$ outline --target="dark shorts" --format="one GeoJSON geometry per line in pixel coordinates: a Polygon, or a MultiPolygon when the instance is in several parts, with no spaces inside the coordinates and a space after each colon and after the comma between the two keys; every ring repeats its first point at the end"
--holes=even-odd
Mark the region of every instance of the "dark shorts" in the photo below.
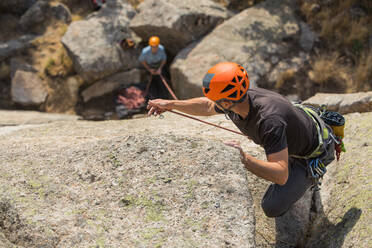
{"type": "MultiPolygon", "coordinates": [[[[307,161],[304,159],[293,158],[289,158],[289,176],[286,184],[282,186],[277,184],[271,184],[268,188],[262,200],[261,205],[264,212],[268,217],[277,217],[282,215],[298,200],[302,197],[309,188],[313,185],[313,181],[308,172],[307,166],[307,161]]],[[[334,153],[334,140],[330,137],[325,141],[325,149],[321,156],[319,157],[326,166],[332,162],[335,158],[334,153]]],[[[330,132],[332,132],[330,128],[328,128],[330,132]]]]}

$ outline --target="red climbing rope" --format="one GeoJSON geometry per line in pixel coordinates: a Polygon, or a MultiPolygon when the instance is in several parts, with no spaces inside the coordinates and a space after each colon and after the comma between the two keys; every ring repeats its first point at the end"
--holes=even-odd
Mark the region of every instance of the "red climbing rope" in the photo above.
{"type": "Polygon", "coordinates": [[[163,83],[169,92],[175,100],[179,100],[178,99],[168,84],[162,75],[160,73],[160,77],[163,83]]]}
{"type": "MultiPolygon", "coordinates": [[[[227,131],[233,132],[233,133],[245,136],[243,133],[227,128],[214,124],[210,122],[204,121],[200,119],[187,115],[182,113],[171,110],[169,110],[167,111],[184,117],[198,121],[203,123],[209,125],[226,130],[227,131]]],[[[178,99],[166,81],[162,75],[160,74],[161,79],[163,83],[168,90],[169,92],[175,100],[179,100],[178,99]]]]}
{"type": "Polygon", "coordinates": [[[243,133],[230,129],[214,124],[191,116],[178,112],[171,110],[169,110],[167,111],[175,114],[180,115],[184,117],[192,119],[203,123],[206,124],[219,128],[232,132],[236,134],[242,135],[245,136],[243,133]]]}

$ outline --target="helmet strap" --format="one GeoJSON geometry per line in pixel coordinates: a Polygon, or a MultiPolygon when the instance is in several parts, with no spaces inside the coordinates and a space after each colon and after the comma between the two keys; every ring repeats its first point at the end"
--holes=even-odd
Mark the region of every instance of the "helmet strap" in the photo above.
{"type": "Polygon", "coordinates": [[[240,99],[235,101],[226,99],[221,99],[214,102],[218,105],[219,109],[220,108],[224,111],[225,115],[228,114],[232,113],[233,111],[231,109],[238,104],[242,102],[246,99],[247,95],[247,93],[243,95],[240,99]],[[227,100],[232,102],[233,104],[228,108],[227,109],[225,108],[220,104],[222,100],[227,100]]]}
{"type": "Polygon", "coordinates": [[[221,100],[219,100],[215,102],[218,107],[223,111],[226,118],[227,119],[229,120],[228,114],[232,114],[234,112],[230,110],[230,107],[229,109],[225,109],[220,103],[221,100]]]}

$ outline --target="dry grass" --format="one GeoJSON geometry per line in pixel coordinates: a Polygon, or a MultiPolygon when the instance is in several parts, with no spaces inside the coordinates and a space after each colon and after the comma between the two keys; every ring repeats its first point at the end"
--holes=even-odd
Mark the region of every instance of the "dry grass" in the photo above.
{"type": "Polygon", "coordinates": [[[345,12],[343,12],[332,18],[329,10],[322,13],[327,16],[322,20],[321,26],[320,37],[327,41],[336,45],[335,46],[352,48],[355,44],[357,42],[361,43],[367,39],[370,31],[368,24],[366,19],[355,20],[351,20],[345,12]]]}
{"type": "Polygon", "coordinates": [[[372,1],[366,0],[334,0],[328,5],[322,5],[320,1],[302,1],[301,10],[306,18],[308,23],[312,25],[319,33],[321,38],[330,45],[335,45],[339,48],[347,48],[352,49],[356,41],[364,43],[370,34],[372,34],[371,26],[372,20],[372,1]],[[356,7],[360,8],[366,14],[353,14],[353,7],[355,10],[356,7]],[[313,9],[314,5],[318,5],[321,11],[314,12],[313,9]]]}
{"type": "Polygon", "coordinates": [[[336,53],[331,54],[333,55],[324,54],[316,56],[314,60],[310,63],[312,68],[312,70],[309,74],[310,79],[314,82],[320,85],[323,85],[332,78],[337,78],[339,71],[344,70],[340,64],[338,63],[339,57],[340,56],[336,53]]]}
{"type": "Polygon", "coordinates": [[[372,90],[372,51],[368,52],[370,53],[366,53],[362,54],[360,60],[359,60],[354,73],[354,76],[356,83],[353,87],[353,91],[365,91],[372,90]]]}
{"type": "Polygon", "coordinates": [[[71,18],[72,22],[77,21],[83,20],[84,18],[84,17],[80,15],[76,15],[75,13],[75,15],[73,14],[71,18]]]}
{"type": "MultiPolygon", "coordinates": [[[[361,19],[363,20],[353,21],[351,22],[349,28],[348,32],[345,38],[344,43],[346,46],[352,46],[355,44],[355,40],[361,42],[367,39],[371,28],[368,24],[366,19],[361,19]]],[[[340,30],[339,37],[342,36],[341,32],[340,30]]]]}
{"type": "Polygon", "coordinates": [[[276,83],[275,87],[276,89],[280,89],[284,87],[286,83],[293,80],[294,78],[295,71],[293,69],[289,69],[283,72],[279,75],[277,80],[276,83]]]}
{"type": "Polygon", "coordinates": [[[62,49],[59,56],[60,58],[60,62],[63,67],[64,71],[64,75],[65,77],[74,73],[74,66],[73,62],[69,56],[68,56],[67,52],[63,47],[62,49]]]}
{"type": "Polygon", "coordinates": [[[89,14],[93,12],[93,5],[91,0],[53,0],[54,3],[56,3],[60,2],[68,6],[71,12],[73,21],[76,20],[83,19],[89,14]],[[80,18],[78,17],[79,15],[80,17],[80,18]]]}
{"type": "Polygon", "coordinates": [[[73,74],[74,70],[73,63],[72,61],[63,47],[59,47],[58,51],[57,51],[49,56],[52,56],[46,62],[44,66],[44,71],[48,76],[55,77],[66,77],[72,74],[73,74]]]}
{"type": "Polygon", "coordinates": [[[313,3],[309,1],[305,1],[302,3],[300,3],[300,10],[303,15],[304,15],[307,20],[310,20],[313,14],[314,3],[313,3]]]}
{"type": "Polygon", "coordinates": [[[56,64],[53,58],[49,58],[46,64],[45,68],[50,68],[54,66],[56,64]]]}
{"type": "Polygon", "coordinates": [[[243,0],[245,1],[237,0],[230,0],[228,5],[227,6],[229,9],[237,11],[241,11],[245,9],[253,6],[261,2],[263,2],[263,0],[243,0]]]}
{"type": "Polygon", "coordinates": [[[5,42],[14,39],[16,39],[22,35],[22,33],[20,30],[17,26],[20,18],[10,14],[0,14],[0,42],[5,42]]]}
{"type": "Polygon", "coordinates": [[[5,79],[10,77],[10,71],[11,73],[10,67],[7,63],[3,62],[0,65],[0,80],[5,79]]]}
{"type": "MultiPolygon", "coordinates": [[[[264,1],[262,0],[246,0],[242,1],[238,0],[212,0],[217,3],[218,3],[227,8],[235,10],[240,11],[244,9],[252,6],[258,3],[264,1]]],[[[145,0],[126,0],[135,8],[137,8],[140,3],[144,1],[145,0]]]]}
{"type": "Polygon", "coordinates": [[[145,0],[127,0],[127,2],[128,2],[135,8],[137,8],[140,3],[144,1],[145,0]]]}
{"type": "Polygon", "coordinates": [[[312,82],[313,82],[319,86],[320,90],[325,91],[332,90],[338,92],[349,88],[354,84],[350,76],[350,69],[346,66],[341,63],[339,53],[335,52],[331,54],[321,54],[316,56],[310,63],[312,70],[309,71],[308,75],[312,82]]]}
{"type": "Polygon", "coordinates": [[[68,28],[68,25],[66,24],[61,24],[58,31],[59,36],[62,36],[60,37],[65,36],[63,35],[67,32],[68,28]]]}
{"type": "Polygon", "coordinates": [[[317,55],[311,63],[311,69],[309,76],[312,82],[323,88],[330,87],[335,88],[331,84],[338,84],[346,86],[345,92],[365,91],[372,90],[372,51],[368,44],[369,38],[372,34],[372,1],[368,0],[333,0],[328,3],[318,0],[307,1],[301,0],[301,11],[307,21],[318,34],[321,39],[322,45],[317,55]],[[343,60],[339,59],[342,54],[343,60]]]}

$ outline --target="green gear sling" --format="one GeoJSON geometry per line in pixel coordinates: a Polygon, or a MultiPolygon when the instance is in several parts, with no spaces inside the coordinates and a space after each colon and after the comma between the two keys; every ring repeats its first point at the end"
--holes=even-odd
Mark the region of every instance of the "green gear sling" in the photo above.
{"type": "Polygon", "coordinates": [[[317,130],[319,143],[315,150],[310,154],[305,156],[291,155],[292,157],[304,159],[308,159],[315,158],[321,155],[323,151],[324,140],[328,139],[328,138],[330,134],[327,128],[321,120],[317,113],[312,109],[303,105],[299,104],[295,104],[293,105],[301,109],[312,119],[315,124],[317,130]]]}

